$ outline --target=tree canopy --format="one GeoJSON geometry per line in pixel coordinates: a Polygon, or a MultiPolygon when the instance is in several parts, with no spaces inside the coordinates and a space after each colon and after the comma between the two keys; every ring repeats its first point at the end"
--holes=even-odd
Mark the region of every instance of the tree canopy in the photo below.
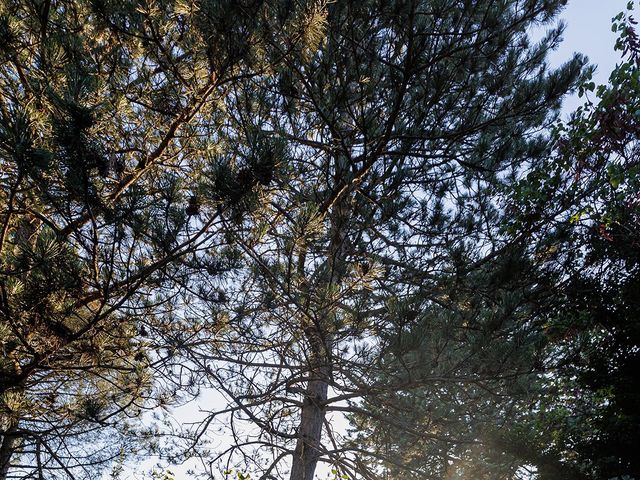
{"type": "Polygon", "coordinates": [[[336,478],[395,479],[640,478],[631,447],[637,440],[635,368],[638,362],[638,174],[637,151],[639,42],[629,12],[614,19],[623,59],[605,86],[595,87],[585,58],[578,54],[556,69],[550,68],[545,56],[560,43],[563,25],[555,23],[564,0],[358,0],[200,0],[121,2],[106,0],[2,0],[0,14],[0,478],[126,478],[127,459],[155,455],[177,463],[197,457],[204,479],[247,474],[264,479],[312,480],[324,463],[336,478]],[[190,404],[202,409],[201,421],[177,427],[150,419],[168,405],[190,404]],[[567,122],[558,119],[563,96],[579,89],[588,101],[567,122]],[[202,392],[215,392],[215,404],[197,398],[202,392]],[[547,31],[537,42],[529,34],[533,27],[547,31]]]}

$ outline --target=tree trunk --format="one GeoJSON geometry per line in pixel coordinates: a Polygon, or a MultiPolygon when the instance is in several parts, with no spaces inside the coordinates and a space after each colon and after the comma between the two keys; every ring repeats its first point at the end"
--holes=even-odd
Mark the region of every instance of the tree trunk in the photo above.
{"type": "Polygon", "coordinates": [[[317,378],[309,381],[306,390],[301,415],[301,419],[295,451],[294,452],[290,480],[312,480],[318,460],[321,454],[321,439],[323,426],[325,418],[325,407],[324,403],[327,399],[328,389],[329,367],[325,365],[310,374],[317,378]]]}
{"type": "Polygon", "coordinates": [[[2,433],[2,438],[0,448],[0,480],[5,480],[8,474],[11,460],[14,452],[14,448],[18,438],[16,434],[17,428],[17,422],[14,422],[7,430],[2,433]]]}
{"type": "MultiPolygon", "coordinates": [[[[332,325],[336,313],[333,299],[327,298],[325,302],[321,301],[318,310],[319,323],[307,326],[305,332],[310,351],[309,366],[309,378],[304,396],[297,442],[294,450],[290,480],[312,480],[319,459],[322,453],[321,437],[326,413],[326,401],[328,397],[328,388],[332,375],[332,360],[331,356],[333,340],[332,325]]],[[[318,292],[327,291],[341,283],[346,273],[347,239],[348,222],[351,212],[349,207],[350,203],[346,195],[332,207],[330,217],[330,239],[327,251],[326,264],[327,268],[316,286],[318,292]]],[[[335,181],[338,186],[348,174],[350,165],[345,157],[336,158],[336,167],[335,181]]]]}

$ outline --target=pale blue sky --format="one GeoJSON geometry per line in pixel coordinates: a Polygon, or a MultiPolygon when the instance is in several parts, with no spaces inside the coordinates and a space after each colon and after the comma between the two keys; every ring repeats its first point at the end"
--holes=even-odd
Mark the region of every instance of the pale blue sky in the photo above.
{"type": "MultiPolygon", "coordinates": [[[[561,16],[567,25],[562,45],[550,57],[551,65],[557,65],[569,59],[574,51],[587,55],[591,63],[598,65],[594,80],[597,84],[606,83],[610,73],[620,59],[620,53],[613,50],[617,34],[611,32],[611,19],[626,8],[627,0],[569,0],[567,7],[561,16]]],[[[574,97],[566,99],[564,111],[568,112],[573,110],[583,102],[579,99],[574,97]]]]}

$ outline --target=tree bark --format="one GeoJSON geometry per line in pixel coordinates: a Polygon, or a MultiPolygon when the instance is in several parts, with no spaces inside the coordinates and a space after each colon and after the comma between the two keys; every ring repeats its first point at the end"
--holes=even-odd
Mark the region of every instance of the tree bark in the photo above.
{"type": "Polygon", "coordinates": [[[2,438],[0,448],[0,480],[6,480],[9,470],[11,459],[13,455],[16,442],[18,438],[16,434],[17,428],[17,422],[13,422],[6,431],[2,432],[2,438]]]}
{"type": "Polygon", "coordinates": [[[325,401],[327,400],[328,388],[329,366],[325,364],[312,374],[316,378],[309,381],[305,393],[301,415],[301,419],[295,451],[294,452],[290,480],[312,480],[322,449],[321,444],[322,430],[325,418],[325,401]]]}
{"type": "MultiPolygon", "coordinates": [[[[310,352],[308,363],[310,376],[304,396],[297,442],[294,450],[290,480],[312,480],[318,461],[322,454],[322,433],[326,412],[326,401],[328,397],[328,387],[332,377],[333,366],[332,361],[333,329],[332,325],[336,312],[333,299],[327,298],[319,304],[317,309],[319,321],[308,326],[304,329],[310,352]]],[[[349,195],[344,195],[331,207],[330,218],[329,244],[327,249],[326,270],[315,287],[318,292],[328,291],[342,282],[347,270],[345,260],[347,256],[348,240],[348,221],[351,216],[349,195]]],[[[336,161],[335,185],[340,185],[349,173],[350,165],[346,157],[338,157],[336,161]]]]}

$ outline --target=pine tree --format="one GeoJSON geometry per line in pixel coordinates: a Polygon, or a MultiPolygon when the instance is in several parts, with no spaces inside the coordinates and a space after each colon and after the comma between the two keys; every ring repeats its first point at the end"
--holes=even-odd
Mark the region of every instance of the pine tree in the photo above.
{"type": "Polygon", "coordinates": [[[554,72],[547,68],[544,55],[559,42],[562,26],[552,28],[540,43],[531,43],[526,29],[552,21],[564,1],[424,1],[319,3],[289,27],[305,40],[298,45],[270,44],[292,54],[265,76],[241,83],[235,96],[232,110],[251,104],[250,113],[235,116],[230,125],[238,138],[236,171],[221,170],[216,178],[240,178],[243,171],[256,177],[260,162],[278,165],[270,185],[252,190],[254,208],[247,215],[223,214],[229,237],[243,252],[244,269],[228,284],[225,304],[204,301],[197,308],[213,313],[220,326],[216,343],[190,345],[189,354],[229,403],[223,410],[211,405],[211,416],[193,433],[196,448],[214,421],[229,426],[234,444],[208,461],[213,474],[217,461],[257,472],[264,478],[312,479],[319,461],[332,464],[337,474],[369,478],[390,465],[431,478],[444,478],[453,453],[478,439],[467,418],[474,413],[486,422],[508,412],[509,403],[500,396],[526,390],[529,362],[535,361],[537,296],[544,287],[544,276],[527,281],[525,275],[533,271],[528,238],[532,225],[519,226],[515,235],[502,226],[508,216],[505,191],[550,152],[546,130],[555,120],[562,96],[577,84],[584,61],[579,55],[554,72]],[[400,455],[387,455],[346,440],[330,426],[332,416],[356,413],[364,441],[373,440],[368,426],[375,421],[408,436],[400,455]],[[437,424],[413,426],[397,420],[409,411],[431,405],[409,399],[441,394],[436,413],[437,424]],[[441,464],[425,467],[411,463],[416,448],[441,464]]]}
{"type": "MultiPolygon", "coordinates": [[[[186,265],[194,253],[217,241],[222,214],[259,183],[268,183],[268,164],[254,177],[237,181],[232,193],[229,184],[207,185],[213,166],[226,167],[216,160],[232,141],[224,126],[243,111],[242,105],[229,112],[236,82],[262,75],[278,62],[279,53],[265,43],[273,35],[294,45],[296,33],[282,34],[281,25],[296,15],[285,2],[185,1],[124,2],[107,0],[2,0],[0,8],[0,349],[0,478],[18,475],[41,478],[95,478],[106,463],[140,445],[134,435],[141,410],[159,405],[181,385],[154,382],[161,371],[171,371],[175,361],[167,352],[175,351],[179,335],[214,330],[214,326],[197,326],[175,314],[174,304],[187,286],[186,265]],[[217,201],[203,205],[199,189],[206,188],[217,201]]],[[[208,271],[214,278],[232,261],[222,257],[211,259],[208,271]]]]}

